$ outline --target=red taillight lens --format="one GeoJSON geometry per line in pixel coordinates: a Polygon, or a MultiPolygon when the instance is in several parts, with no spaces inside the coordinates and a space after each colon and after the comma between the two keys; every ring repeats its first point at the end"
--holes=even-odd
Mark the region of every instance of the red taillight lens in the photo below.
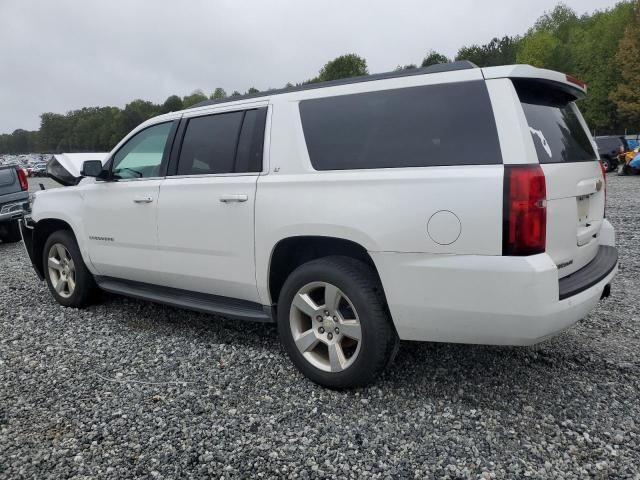
{"type": "Polygon", "coordinates": [[[604,211],[603,216],[606,217],[606,210],[607,192],[606,171],[605,167],[602,161],[603,160],[599,160],[600,165],[602,174],[603,175],[603,179],[604,185],[603,183],[604,193],[604,211]]]}
{"type": "Polygon", "coordinates": [[[578,86],[586,91],[587,89],[587,85],[582,81],[570,75],[566,75],[566,79],[568,82],[578,86]]]}
{"type": "Polygon", "coordinates": [[[24,169],[18,167],[16,170],[19,181],[22,191],[27,191],[29,189],[27,175],[24,169]]]}
{"type": "Polygon", "coordinates": [[[544,174],[540,165],[505,165],[504,170],[504,201],[503,224],[503,255],[531,255],[544,252],[546,245],[546,184],[544,174]]]}

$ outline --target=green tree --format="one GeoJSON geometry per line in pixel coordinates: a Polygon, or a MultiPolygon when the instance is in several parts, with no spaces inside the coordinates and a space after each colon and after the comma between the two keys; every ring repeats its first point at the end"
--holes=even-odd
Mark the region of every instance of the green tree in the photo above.
{"type": "Polygon", "coordinates": [[[182,110],[184,108],[182,99],[176,95],[170,95],[165,101],[160,109],[162,113],[166,113],[176,111],[182,110]]]}
{"type": "Polygon", "coordinates": [[[121,139],[123,137],[141,123],[154,116],[159,113],[159,107],[151,102],[139,99],[137,99],[127,104],[122,112],[118,116],[118,135],[121,139]]]}
{"type": "Polygon", "coordinates": [[[355,54],[347,54],[338,57],[325,64],[320,71],[316,81],[327,81],[340,79],[359,76],[363,76],[368,74],[367,64],[365,59],[355,54]]]}
{"type": "Polygon", "coordinates": [[[417,65],[413,64],[409,64],[405,65],[397,65],[394,71],[400,71],[409,70],[417,68],[417,65]]]}
{"type": "Polygon", "coordinates": [[[62,144],[69,126],[68,118],[64,115],[53,113],[43,113],[40,117],[41,121],[40,126],[40,146],[43,151],[48,152],[61,152],[64,147],[62,144]]]}
{"type": "Polygon", "coordinates": [[[517,63],[528,64],[536,67],[547,68],[554,68],[554,59],[557,54],[557,50],[560,44],[558,39],[551,33],[543,31],[533,33],[525,38],[516,58],[517,63]]]}
{"type": "Polygon", "coordinates": [[[223,88],[219,87],[217,87],[212,94],[211,93],[210,99],[215,100],[223,99],[227,97],[227,93],[226,92],[223,88]]]}
{"type": "Polygon", "coordinates": [[[198,90],[193,91],[190,95],[183,97],[183,108],[188,108],[194,105],[204,101],[208,99],[208,98],[203,91],[198,89],[198,90]]]}
{"type": "Polygon", "coordinates": [[[238,91],[236,90],[235,89],[231,95],[232,97],[237,96],[241,96],[242,94],[238,91]]]}
{"type": "MultiPolygon", "coordinates": [[[[620,62],[616,58],[620,43],[627,27],[634,18],[634,4],[627,2],[621,2],[611,9],[597,12],[590,16],[585,16],[572,26],[567,43],[570,59],[564,65],[560,65],[557,69],[571,74],[588,84],[588,93],[585,99],[580,102],[580,107],[590,127],[601,133],[615,133],[623,127],[616,103],[611,97],[611,92],[616,91],[619,84],[623,81],[620,62]]],[[[638,63],[637,56],[632,62],[638,63]]]]}
{"type": "Polygon", "coordinates": [[[444,55],[437,52],[433,50],[430,50],[425,57],[422,62],[421,67],[425,67],[433,65],[440,64],[449,63],[450,59],[444,55]]]}
{"type": "Polygon", "coordinates": [[[460,48],[455,58],[457,60],[468,60],[481,67],[495,66],[512,64],[516,62],[516,54],[520,40],[519,37],[505,36],[501,38],[494,37],[489,43],[481,45],[473,45],[460,48]]]}
{"type": "Polygon", "coordinates": [[[247,94],[256,94],[260,92],[261,91],[254,87],[250,87],[247,92],[247,94]]]}
{"type": "Polygon", "coordinates": [[[620,68],[621,81],[609,97],[617,107],[621,120],[626,128],[636,132],[640,131],[640,8],[640,1],[635,3],[635,10],[632,22],[628,24],[619,45],[615,59],[620,68]]]}

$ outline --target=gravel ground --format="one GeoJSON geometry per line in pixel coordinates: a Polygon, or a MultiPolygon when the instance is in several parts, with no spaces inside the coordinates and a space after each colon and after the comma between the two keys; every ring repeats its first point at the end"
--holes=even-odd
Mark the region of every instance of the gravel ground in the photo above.
{"type": "Polygon", "coordinates": [[[21,245],[0,245],[0,478],[129,478],[223,477],[368,478],[640,478],[640,319],[637,302],[640,237],[640,178],[609,175],[609,217],[617,229],[622,266],[611,295],[590,316],[560,336],[532,348],[403,343],[396,361],[373,388],[338,393],[317,387],[302,377],[282,354],[274,327],[226,320],[113,296],[84,311],[60,308],[32,272],[21,245]]]}

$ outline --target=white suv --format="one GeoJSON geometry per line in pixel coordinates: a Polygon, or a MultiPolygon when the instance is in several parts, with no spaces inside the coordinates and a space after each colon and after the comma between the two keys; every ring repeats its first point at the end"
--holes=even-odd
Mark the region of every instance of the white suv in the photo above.
{"type": "Polygon", "coordinates": [[[558,333],[588,314],[608,289],[618,267],[613,228],[605,218],[606,184],[592,137],[574,101],[585,96],[586,86],[568,75],[521,65],[479,69],[468,61],[426,68],[304,86],[283,91],[208,102],[186,110],[156,117],[139,126],[117,145],[105,162],[85,162],[82,181],[76,186],[35,193],[31,217],[22,225],[23,237],[33,265],[60,304],[76,308],[87,304],[97,289],[224,316],[278,323],[282,344],[296,366],[313,381],[335,389],[371,383],[393,358],[400,340],[528,345],[558,333]]]}

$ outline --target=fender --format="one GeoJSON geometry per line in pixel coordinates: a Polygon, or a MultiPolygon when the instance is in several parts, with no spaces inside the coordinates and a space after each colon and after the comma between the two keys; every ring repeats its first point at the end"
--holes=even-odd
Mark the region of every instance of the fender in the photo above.
{"type": "Polygon", "coordinates": [[[65,187],[36,192],[33,197],[31,218],[35,228],[37,230],[39,222],[49,219],[63,221],[71,227],[77,242],[84,261],[91,273],[96,273],[91,261],[88,249],[87,238],[83,220],[84,200],[80,186],[76,187],[65,187]]]}

